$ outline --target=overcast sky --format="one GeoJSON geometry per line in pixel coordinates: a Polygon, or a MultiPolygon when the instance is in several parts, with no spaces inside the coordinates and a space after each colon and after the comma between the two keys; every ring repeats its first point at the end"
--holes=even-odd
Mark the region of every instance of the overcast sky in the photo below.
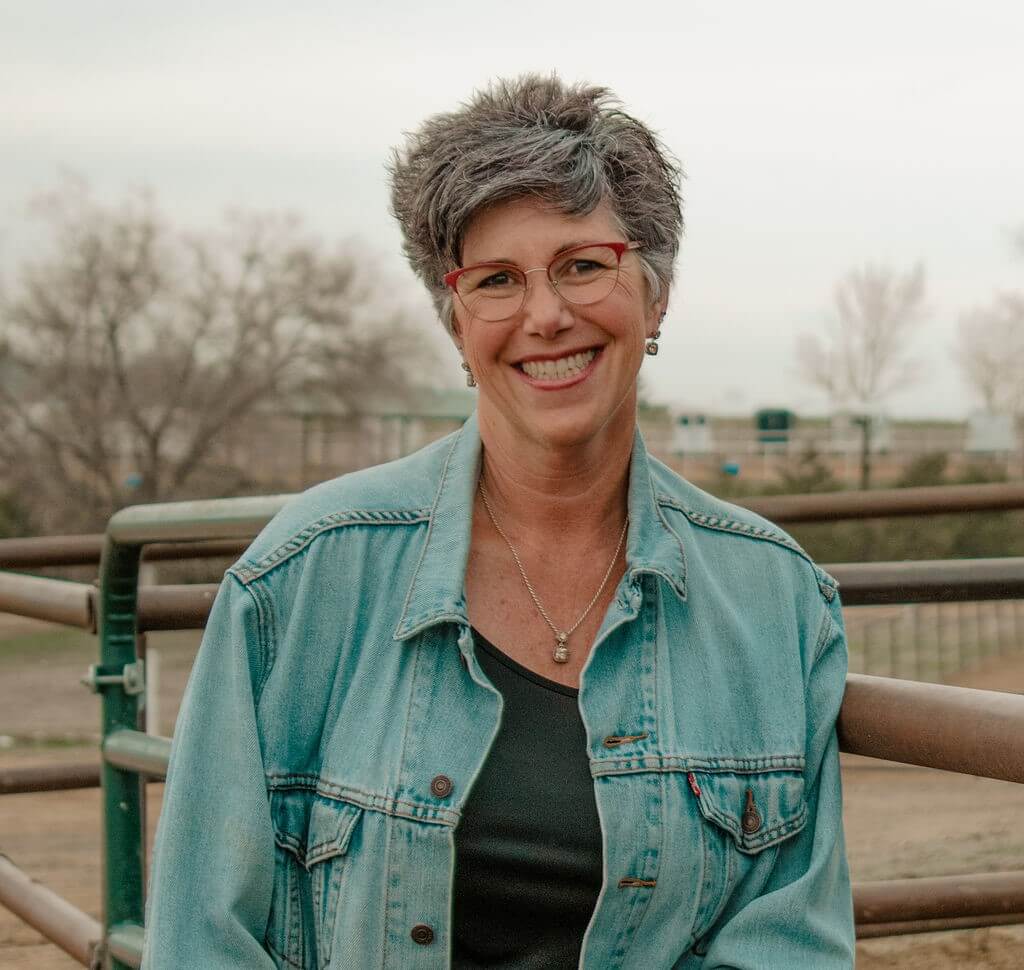
{"type": "MultiPolygon", "coordinates": [[[[868,260],[906,269],[920,259],[927,267],[930,315],[918,341],[927,377],[888,403],[895,415],[962,416],[974,406],[950,355],[959,314],[1003,289],[1024,289],[1024,260],[1012,254],[1008,234],[1024,217],[1024,4],[1007,0],[907,0],[629,3],[485,2],[205,2],[0,0],[0,257],[8,274],[25,250],[24,203],[34,193],[57,185],[62,167],[83,174],[103,199],[148,184],[173,220],[194,227],[213,224],[227,205],[295,210],[324,238],[359,237],[378,258],[389,285],[429,322],[429,311],[399,253],[398,234],[388,214],[383,169],[390,147],[431,112],[450,109],[490,78],[538,69],[611,86],[631,111],[655,127],[684,164],[687,231],[660,356],[645,363],[649,392],[660,401],[694,409],[740,412],[768,405],[820,412],[825,403],[794,376],[794,347],[799,334],[827,324],[835,280],[868,260]]],[[[452,384],[462,375],[450,356],[452,384]]]]}

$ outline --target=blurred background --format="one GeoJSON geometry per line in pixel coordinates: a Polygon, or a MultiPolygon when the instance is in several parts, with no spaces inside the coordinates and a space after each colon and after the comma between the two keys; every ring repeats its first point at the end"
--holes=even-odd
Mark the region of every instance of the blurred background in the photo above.
{"type": "Polygon", "coordinates": [[[499,11],[480,4],[178,3],[16,3],[0,2],[0,384],[0,535],[91,530],[126,502],[292,489],[412,450],[456,426],[474,406],[450,346],[403,258],[387,200],[385,168],[393,147],[429,114],[451,108],[491,78],[533,70],[609,85],[631,111],[655,127],[684,165],[687,230],[660,355],[643,367],[644,426],[653,450],[689,477],[724,494],[1020,476],[1024,367],[1024,142],[1020,128],[1024,7],[1010,2],[828,5],[810,2],[561,5],[528,1],[499,11]]]}

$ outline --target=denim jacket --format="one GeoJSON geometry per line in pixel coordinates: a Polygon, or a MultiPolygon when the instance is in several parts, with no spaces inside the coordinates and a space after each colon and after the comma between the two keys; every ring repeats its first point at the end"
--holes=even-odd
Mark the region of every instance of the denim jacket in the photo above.
{"type": "MultiPolygon", "coordinates": [[[[153,863],[144,966],[148,970],[252,970],[275,967],[434,970],[450,966],[454,829],[501,720],[502,701],[477,663],[463,589],[481,443],[474,416],[460,431],[409,457],[319,485],[288,503],[229,571],[217,597],[179,716],[153,863]]],[[[604,883],[582,945],[580,968],[827,970],[853,967],[853,919],[841,817],[840,775],[834,725],[845,686],[846,649],[836,585],[787,535],[756,515],[711,498],[648,456],[638,432],[630,464],[626,569],[581,676],[579,701],[603,838],[604,883]]]]}

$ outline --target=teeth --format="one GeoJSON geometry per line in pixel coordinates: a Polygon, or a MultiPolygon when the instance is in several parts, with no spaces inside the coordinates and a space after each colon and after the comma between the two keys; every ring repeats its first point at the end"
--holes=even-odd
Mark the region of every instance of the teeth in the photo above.
{"type": "Polygon", "coordinates": [[[564,379],[575,375],[583,371],[596,356],[596,351],[591,350],[560,358],[556,360],[523,362],[522,369],[527,375],[536,380],[551,380],[564,379]]]}

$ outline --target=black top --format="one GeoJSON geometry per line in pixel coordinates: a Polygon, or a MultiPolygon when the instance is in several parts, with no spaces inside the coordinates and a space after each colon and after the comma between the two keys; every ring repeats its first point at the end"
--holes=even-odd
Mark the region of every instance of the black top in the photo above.
{"type": "Polygon", "coordinates": [[[602,885],[602,841],[583,727],[577,704],[578,691],[537,675],[514,661],[474,631],[478,660],[491,682],[504,698],[502,724],[487,759],[468,798],[455,837],[453,969],[462,970],[485,968],[576,970],[582,942],[602,885]]]}

